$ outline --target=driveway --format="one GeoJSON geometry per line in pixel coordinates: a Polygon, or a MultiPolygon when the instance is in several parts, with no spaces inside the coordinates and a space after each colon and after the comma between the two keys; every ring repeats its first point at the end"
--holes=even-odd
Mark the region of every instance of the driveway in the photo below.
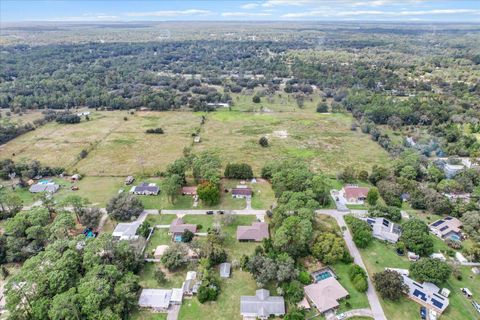
{"type": "MultiPolygon", "coordinates": [[[[316,212],[319,214],[323,214],[331,216],[336,219],[337,222],[340,227],[345,227],[345,231],[343,231],[343,236],[347,245],[348,249],[354,260],[354,262],[366,270],[366,269],[359,251],[354,243],[351,235],[347,227],[345,222],[344,217],[349,212],[341,212],[337,210],[317,210],[316,212]]],[[[376,292],[371,281],[370,277],[368,277],[368,287],[367,296],[372,312],[373,316],[375,320],[385,320],[387,319],[385,315],[376,292]]]]}
{"type": "Polygon", "coordinates": [[[346,212],[349,211],[348,206],[347,208],[346,200],[341,193],[337,190],[331,190],[330,193],[331,196],[334,201],[335,204],[338,211],[346,212]]]}
{"type": "Polygon", "coordinates": [[[180,305],[173,305],[168,309],[167,320],[176,320],[178,319],[178,315],[180,310],[180,305]]]}

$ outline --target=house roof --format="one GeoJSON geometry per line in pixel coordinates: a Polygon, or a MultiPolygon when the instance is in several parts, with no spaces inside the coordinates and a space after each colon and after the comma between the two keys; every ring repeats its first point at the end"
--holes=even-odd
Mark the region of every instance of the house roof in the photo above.
{"type": "Polygon", "coordinates": [[[247,187],[248,188],[239,188],[237,187],[232,189],[232,195],[239,195],[246,196],[250,196],[252,195],[252,191],[251,189],[247,187]]]}
{"type": "Polygon", "coordinates": [[[191,194],[196,194],[197,188],[196,186],[184,186],[186,187],[182,187],[182,193],[191,194]]]}
{"type": "Polygon", "coordinates": [[[183,299],[183,294],[184,292],[182,288],[173,288],[172,291],[171,300],[172,302],[176,302],[181,303],[183,299]]]}
{"type": "Polygon", "coordinates": [[[151,184],[144,182],[143,182],[134,188],[134,192],[145,192],[158,193],[159,191],[159,187],[155,184],[151,184]]]}
{"type": "Polygon", "coordinates": [[[460,220],[456,218],[448,216],[448,217],[438,220],[434,222],[429,225],[430,229],[431,229],[437,232],[442,237],[453,231],[453,232],[460,233],[460,229],[462,226],[462,224],[460,220]]]}
{"type": "Polygon", "coordinates": [[[224,263],[220,264],[220,277],[225,278],[226,278],[230,277],[231,265],[230,263],[224,263]]]}
{"type": "Polygon", "coordinates": [[[197,231],[197,226],[194,224],[185,224],[183,220],[184,219],[178,218],[174,220],[173,220],[170,226],[170,229],[169,229],[171,233],[182,233],[186,230],[188,230],[194,233],[197,231]]]}
{"type": "Polygon", "coordinates": [[[304,287],[305,294],[306,294],[309,300],[313,302],[317,309],[322,313],[339,306],[338,300],[339,300],[348,296],[348,293],[338,281],[333,277],[328,278],[313,284],[304,287]]]}
{"type": "Polygon", "coordinates": [[[404,282],[408,288],[408,294],[410,298],[427,307],[433,309],[438,312],[441,313],[448,307],[449,303],[449,299],[443,296],[439,293],[440,289],[432,283],[425,282],[421,284],[408,277],[409,276],[402,275],[404,282]]]}
{"type": "Polygon", "coordinates": [[[59,186],[60,185],[51,183],[45,184],[38,183],[33,185],[29,188],[29,191],[33,193],[46,192],[55,193],[59,188],[59,186]]]}
{"type": "Polygon", "coordinates": [[[366,198],[367,194],[368,194],[369,188],[364,187],[352,186],[345,186],[344,189],[345,197],[348,199],[352,199],[352,198],[356,199],[361,198],[366,198]]]}
{"type": "Polygon", "coordinates": [[[118,223],[114,230],[112,234],[113,237],[132,237],[136,235],[136,232],[140,224],[139,222],[133,222],[129,223],[118,223]]]}
{"type": "Polygon", "coordinates": [[[261,289],[256,291],[256,296],[241,296],[240,301],[240,313],[243,315],[252,316],[267,317],[270,315],[285,315],[285,307],[284,298],[280,296],[270,296],[269,290],[261,289]]]}
{"type": "Polygon", "coordinates": [[[397,242],[401,234],[401,228],[399,225],[392,222],[387,219],[383,218],[376,218],[368,217],[368,218],[361,219],[365,221],[369,224],[372,229],[372,233],[374,237],[379,238],[382,240],[386,240],[393,243],[397,242]]]}
{"type": "Polygon", "coordinates": [[[140,307],[144,307],[157,308],[165,309],[169,307],[172,295],[172,290],[164,289],[143,289],[140,296],[138,303],[140,307]]]}
{"type": "Polygon", "coordinates": [[[268,224],[264,222],[255,222],[250,226],[238,226],[237,229],[237,240],[249,240],[260,241],[264,239],[269,237],[269,235],[268,224]]]}

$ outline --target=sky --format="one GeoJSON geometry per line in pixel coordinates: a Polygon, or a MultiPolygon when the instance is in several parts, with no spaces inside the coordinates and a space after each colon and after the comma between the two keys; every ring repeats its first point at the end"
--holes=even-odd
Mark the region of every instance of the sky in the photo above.
{"type": "Polygon", "coordinates": [[[450,22],[480,22],[480,0],[457,1],[453,0],[343,0],[263,0],[253,1],[227,0],[193,1],[141,0],[137,1],[123,0],[94,0],[45,1],[0,0],[0,22],[29,21],[99,21],[103,22],[116,21],[172,21],[187,20],[220,21],[255,20],[278,21],[301,20],[326,21],[405,21],[450,22]]]}

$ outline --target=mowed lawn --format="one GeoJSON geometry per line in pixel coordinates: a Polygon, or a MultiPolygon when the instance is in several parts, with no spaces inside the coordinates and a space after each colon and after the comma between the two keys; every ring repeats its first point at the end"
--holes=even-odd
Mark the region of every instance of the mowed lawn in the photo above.
{"type": "Polygon", "coordinates": [[[354,165],[359,170],[363,169],[370,170],[374,164],[388,164],[388,155],[380,146],[371,140],[369,136],[357,131],[350,131],[350,125],[353,118],[347,114],[320,114],[311,109],[300,109],[295,112],[260,113],[223,110],[208,114],[206,122],[201,131],[202,142],[194,145],[194,151],[212,151],[220,157],[224,164],[231,163],[245,162],[251,164],[254,170],[254,174],[258,176],[265,163],[269,161],[278,161],[284,159],[299,159],[310,164],[313,170],[322,170],[329,174],[335,174],[347,165],[354,165]],[[257,141],[263,136],[268,137],[270,146],[266,148],[260,146],[257,141]]]}
{"type": "MultiPolygon", "coordinates": [[[[240,295],[254,295],[256,289],[256,284],[251,275],[238,269],[233,269],[231,278],[221,280],[221,293],[217,301],[201,304],[196,297],[184,299],[180,312],[179,319],[241,319],[240,312],[240,295]]],[[[239,243],[236,239],[236,230],[239,225],[249,225],[255,220],[255,216],[237,216],[231,225],[221,227],[225,237],[224,247],[228,255],[228,261],[239,260],[243,254],[249,255],[253,254],[257,243],[239,243]]],[[[194,263],[178,271],[167,274],[167,282],[161,285],[154,279],[154,271],[160,267],[160,263],[145,263],[143,270],[140,274],[140,285],[144,288],[165,288],[180,287],[185,278],[187,271],[198,269],[194,263]]],[[[222,219],[221,215],[210,216],[204,215],[185,215],[183,218],[186,223],[201,225],[200,232],[206,232],[208,228],[222,219]]],[[[167,229],[156,229],[148,244],[146,252],[150,253],[157,245],[164,244],[170,245],[172,241],[167,229]]],[[[169,225],[176,215],[149,215],[147,219],[152,225],[169,225]]],[[[133,314],[133,319],[141,320],[160,319],[165,319],[149,311],[140,311],[133,314]]],[[[204,241],[205,237],[195,237],[199,241],[204,241]]],[[[218,272],[218,266],[215,271],[218,272]]]]}
{"type": "MultiPolygon", "coordinates": [[[[462,280],[458,280],[452,275],[441,288],[445,287],[452,291],[449,297],[450,304],[446,311],[442,314],[441,319],[449,320],[470,319],[476,319],[478,315],[471,304],[470,300],[466,299],[460,291],[461,287],[468,287],[475,296],[480,296],[480,277],[474,276],[469,267],[459,267],[459,271],[462,275],[462,280]]],[[[387,245],[375,239],[366,249],[359,249],[362,255],[363,260],[371,277],[375,273],[383,271],[385,267],[402,268],[408,269],[411,264],[406,257],[400,257],[395,253],[393,245],[387,245]]],[[[410,300],[405,295],[397,303],[380,298],[383,307],[387,317],[390,320],[415,319],[419,318],[419,313],[420,305],[410,300]]],[[[436,243],[437,249],[445,249],[446,246],[436,243]]]]}

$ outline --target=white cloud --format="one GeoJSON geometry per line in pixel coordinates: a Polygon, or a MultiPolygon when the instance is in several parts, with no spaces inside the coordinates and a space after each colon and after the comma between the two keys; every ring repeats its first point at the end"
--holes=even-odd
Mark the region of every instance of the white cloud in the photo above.
{"type": "Polygon", "coordinates": [[[268,0],[261,5],[264,7],[284,6],[301,6],[316,2],[313,0],[268,0]]]}
{"type": "Polygon", "coordinates": [[[243,9],[253,9],[258,7],[260,5],[257,3],[247,3],[243,5],[240,7],[243,9]]]}
{"type": "Polygon", "coordinates": [[[394,16],[403,17],[413,16],[432,15],[461,14],[479,14],[480,10],[470,9],[432,9],[432,10],[410,11],[412,10],[396,11],[368,10],[356,10],[342,11],[320,10],[315,10],[304,12],[289,13],[281,16],[281,18],[294,19],[319,16],[317,17],[340,17],[361,16],[359,15],[368,16],[385,16],[396,17],[394,16]]]}
{"type": "Polygon", "coordinates": [[[139,12],[129,12],[125,14],[126,16],[133,17],[166,17],[189,16],[203,16],[212,14],[214,12],[208,11],[210,10],[192,9],[189,9],[185,10],[167,10],[161,11],[139,12]]]}
{"type": "Polygon", "coordinates": [[[267,17],[272,15],[270,13],[260,12],[224,12],[220,14],[224,17],[267,17]]]}
{"type": "Polygon", "coordinates": [[[66,22],[75,21],[114,21],[119,19],[119,17],[114,15],[110,15],[101,13],[96,14],[94,13],[88,13],[78,16],[67,16],[50,18],[46,19],[42,19],[42,20],[51,21],[68,21],[66,22]]]}

